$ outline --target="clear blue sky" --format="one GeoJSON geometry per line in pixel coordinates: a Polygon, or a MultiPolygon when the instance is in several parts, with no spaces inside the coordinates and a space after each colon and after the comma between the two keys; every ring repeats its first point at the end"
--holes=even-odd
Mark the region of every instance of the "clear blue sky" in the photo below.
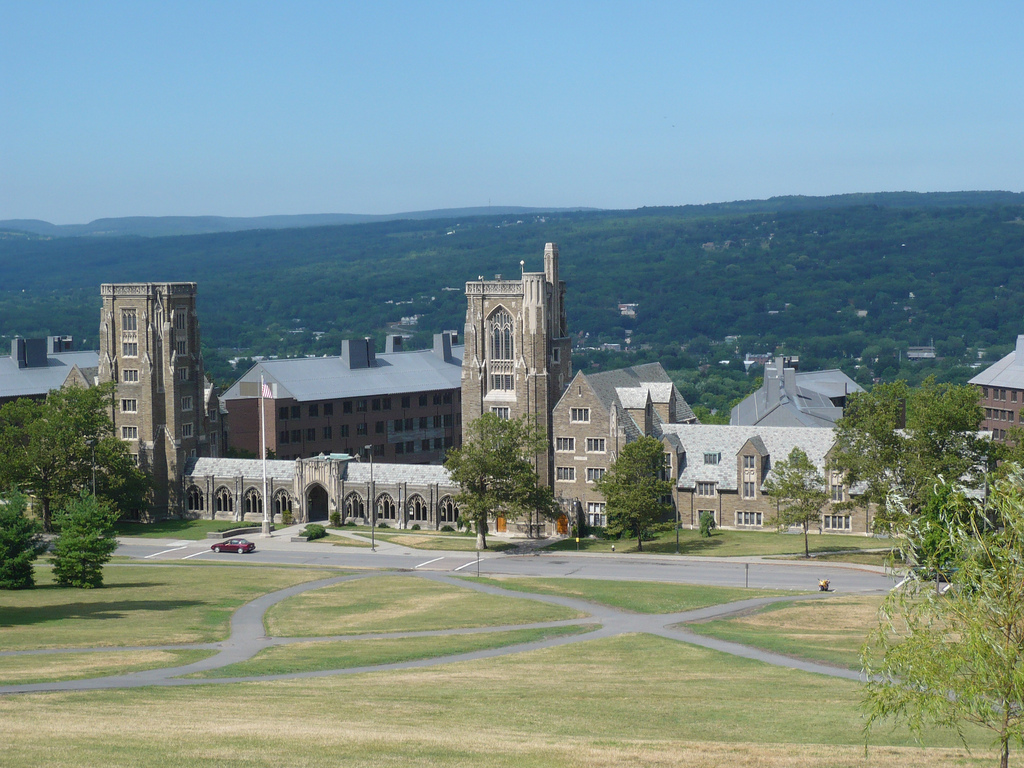
{"type": "Polygon", "coordinates": [[[1021,191],[1024,150],[1024,2],[821,2],[379,2],[64,2],[0,0],[0,218],[38,218],[64,224],[125,215],[250,215],[333,212],[378,213],[477,205],[633,207],[862,191],[998,189],[1021,191]]]}

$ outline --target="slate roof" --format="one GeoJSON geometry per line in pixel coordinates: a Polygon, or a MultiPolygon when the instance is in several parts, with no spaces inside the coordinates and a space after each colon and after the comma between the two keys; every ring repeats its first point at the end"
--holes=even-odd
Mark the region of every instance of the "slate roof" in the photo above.
{"type": "MultiPolygon", "coordinates": [[[[794,447],[800,447],[820,472],[824,473],[825,457],[834,444],[833,429],[750,426],[677,424],[665,424],[661,426],[663,434],[676,436],[686,456],[678,481],[678,488],[693,489],[698,481],[716,483],[722,490],[738,490],[737,457],[745,444],[751,440],[774,461],[786,458],[794,447]],[[717,465],[704,463],[704,453],[721,453],[721,460],[717,465]]],[[[764,479],[771,475],[769,470],[764,479]]]]}
{"type": "MultiPolygon", "coordinates": [[[[262,480],[262,462],[257,459],[215,458],[205,457],[187,459],[184,472],[184,476],[241,477],[262,480]]],[[[282,460],[267,460],[267,479],[294,481],[295,462],[282,460]]]]}
{"type": "MultiPolygon", "coordinates": [[[[441,465],[419,465],[373,462],[373,478],[375,484],[391,484],[408,483],[412,485],[438,484],[444,486],[453,486],[447,470],[441,465]]],[[[241,477],[256,481],[262,481],[262,462],[257,459],[241,459],[200,457],[189,459],[185,467],[185,477],[200,477],[207,476],[228,478],[241,477]]],[[[341,477],[348,483],[370,483],[370,463],[352,460],[344,463],[341,477]]],[[[295,476],[295,461],[267,460],[267,477],[271,479],[292,482],[295,476]]],[[[319,460],[313,458],[301,460],[307,462],[319,460]]]]}
{"type": "Polygon", "coordinates": [[[261,361],[248,371],[221,396],[222,401],[240,399],[240,382],[259,382],[261,372],[269,383],[277,383],[277,398],[293,398],[300,402],[388,394],[397,394],[437,390],[455,389],[461,387],[461,370],[464,345],[452,345],[450,360],[445,361],[431,349],[388,353],[376,353],[376,366],[352,369],[343,362],[341,357],[303,358],[261,361]]]}
{"type": "Polygon", "coordinates": [[[981,386],[991,386],[1018,389],[1024,389],[1024,335],[1018,335],[1015,350],[969,380],[969,383],[981,386]]]}
{"type": "Polygon", "coordinates": [[[694,415],[689,405],[674,386],[672,381],[660,363],[650,363],[636,366],[596,373],[584,374],[588,383],[602,404],[610,411],[617,405],[623,408],[644,408],[648,392],[653,403],[669,403],[671,398],[675,397],[677,421],[693,420],[694,415]]]}
{"type": "Polygon", "coordinates": [[[852,392],[862,392],[863,388],[838,369],[809,372],[790,372],[794,386],[790,392],[777,375],[772,383],[769,366],[766,366],[765,382],[761,388],[744,399],[731,410],[730,425],[758,425],[782,427],[818,427],[831,428],[843,414],[842,407],[834,405],[830,398],[844,397],[852,392]]]}
{"type": "Polygon", "coordinates": [[[80,351],[78,352],[48,353],[46,366],[27,368],[19,368],[16,361],[9,356],[0,357],[0,398],[42,396],[52,390],[61,388],[74,366],[78,367],[91,383],[98,369],[99,355],[97,351],[80,351]]]}

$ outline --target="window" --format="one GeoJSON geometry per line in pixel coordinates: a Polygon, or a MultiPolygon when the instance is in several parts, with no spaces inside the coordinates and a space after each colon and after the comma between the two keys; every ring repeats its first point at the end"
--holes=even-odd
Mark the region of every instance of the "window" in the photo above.
{"type": "Polygon", "coordinates": [[[843,486],[840,484],[831,484],[831,500],[834,502],[840,502],[844,501],[844,495],[843,486]]]}
{"type": "Polygon", "coordinates": [[[187,438],[192,437],[193,433],[193,423],[184,423],[181,430],[183,438],[187,438]]]}
{"type": "Polygon", "coordinates": [[[395,419],[393,423],[393,432],[401,432],[403,429],[403,423],[404,423],[402,419],[395,419]]]}
{"type": "Polygon", "coordinates": [[[575,481],[575,467],[569,466],[571,467],[556,467],[556,480],[565,481],[575,481]]]}
{"type": "Polygon", "coordinates": [[[289,407],[280,407],[279,410],[279,420],[287,420],[289,417],[289,407]]]}
{"type": "Polygon", "coordinates": [[[189,368],[184,367],[178,369],[178,379],[181,381],[189,381],[189,368]]]}
{"type": "Polygon", "coordinates": [[[433,446],[435,450],[441,449],[443,445],[443,441],[442,438],[433,438],[433,446]]]}
{"type": "Polygon", "coordinates": [[[121,309],[121,331],[138,331],[137,313],[137,309],[121,309]]]}
{"type": "Polygon", "coordinates": [[[333,403],[323,403],[323,414],[325,417],[329,416],[333,416],[333,403]]]}
{"type": "Polygon", "coordinates": [[[491,383],[489,387],[493,390],[504,390],[509,391],[514,389],[513,378],[512,374],[491,374],[490,379],[491,383]]]}
{"type": "Polygon", "coordinates": [[[438,428],[442,427],[442,416],[436,415],[432,417],[433,428],[438,428]]]}
{"type": "Polygon", "coordinates": [[[344,438],[349,437],[349,424],[344,424],[340,426],[340,436],[344,438]]]}
{"type": "Polygon", "coordinates": [[[428,429],[428,417],[419,417],[418,421],[418,425],[419,429],[428,429]]]}
{"type": "Polygon", "coordinates": [[[575,451],[575,437],[558,437],[556,440],[556,451],[575,451]]]}
{"type": "MultiPolygon", "coordinates": [[[[491,412],[501,419],[506,420],[510,419],[510,408],[505,406],[497,406],[491,408],[491,412]]],[[[449,419],[450,421],[450,415],[445,415],[444,419],[446,426],[450,426],[449,419]]]]}
{"type": "Polygon", "coordinates": [[[743,455],[743,469],[755,469],[755,457],[752,455],[743,455]]]}
{"type": "Polygon", "coordinates": [[[452,404],[452,392],[444,392],[442,399],[444,404],[452,404]]]}
{"type": "Polygon", "coordinates": [[[137,342],[130,342],[126,341],[122,343],[122,357],[138,357],[138,346],[137,342]]]}
{"type": "Polygon", "coordinates": [[[1017,402],[1017,391],[1015,390],[1011,390],[1010,396],[1011,402],[1017,402]]]}
{"type": "Polygon", "coordinates": [[[139,383],[139,373],[138,369],[122,369],[122,383],[139,383]]]}
{"type": "Polygon", "coordinates": [[[382,400],[382,408],[385,410],[390,410],[392,407],[392,402],[390,397],[384,397],[382,400]]]}
{"type": "Polygon", "coordinates": [[[187,354],[187,340],[176,340],[175,345],[175,350],[178,355],[183,355],[187,354]]]}
{"type": "Polygon", "coordinates": [[[187,310],[181,309],[174,312],[174,327],[179,330],[183,330],[186,328],[187,310]]]}
{"type": "Polygon", "coordinates": [[[571,422],[584,423],[590,423],[590,415],[589,408],[571,408],[570,418],[571,422]]]}
{"type": "Polygon", "coordinates": [[[385,433],[385,426],[386,422],[382,420],[378,420],[375,424],[375,434],[381,434],[385,433]]]}
{"type": "Polygon", "coordinates": [[[441,403],[441,396],[438,392],[433,395],[433,404],[436,405],[440,405],[441,403]]]}
{"type": "Polygon", "coordinates": [[[302,430],[296,429],[291,431],[291,443],[301,443],[302,439],[302,430]]]}
{"type": "Polygon", "coordinates": [[[348,414],[352,413],[353,409],[352,405],[352,401],[347,400],[343,402],[343,413],[348,414]]]}
{"type": "Polygon", "coordinates": [[[373,398],[371,401],[371,409],[374,411],[381,411],[381,398],[373,398]]]}
{"type": "Polygon", "coordinates": [[[421,408],[428,405],[428,397],[425,393],[418,396],[418,404],[421,408]]]}
{"type": "Polygon", "coordinates": [[[312,404],[308,406],[308,417],[314,418],[319,416],[319,404],[312,404]]]}
{"type": "Polygon", "coordinates": [[[851,530],[851,520],[850,516],[844,515],[825,515],[823,518],[823,528],[830,530],[851,530]]]}
{"type": "Polygon", "coordinates": [[[193,411],[193,398],[190,396],[186,396],[181,398],[181,411],[193,411]]]}
{"type": "Polygon", "coordinates": [[[556,363],[560,362],[560,348],[556,347],[552,349],[552,362],[556,363]]]}
{"type": "Polygon", "coordinates": [[[411,396],[403,396],[401,399],[401,408],[407,408],[411,407],[411,396]]]}
{"type": "Polygon", "coordinates": [[[122,426],[121,431],[121,436],[122,440],[138,440],[138,426],[122,426]]]}
{"type": "Polygon", "coordinates": [[[586,471],[587,477],[587,482],[595,482],[604,477],[606,471],[605,468],[594,468],[588,467],[586,471]]]}
{"type": "Polygon", "coordinates": [[[721,458],[721,453],[719,452],[717,453],[704,453],[704,465],[719,465],[721,458]]]}
{"type": "Polygon", "coordinates": [[[605,503],[601,502],[588,502],[587,508],[588,524],[593,527],[604,527],[606,524],[606,515],[605,511],[606,507],[605,503]]]}
{"type": "Polygon", "coordinates": [[[715,482],[696,482],[696,494],[699,496],[703,496],[710,497],[715,495],[715,482]]]}
{"type": "Polygon", "coordinates": [[[316,428],[307,428],[306,433],[306,437],[307,441],[311,441],[311,442],[316,440],[316,428]]]}
{"type": "Polygon", "coordinates": [[[492,314],[489,323],[489,332],[491,347],[491,360],[513,360],[513,318],[507,310],[500,308],[492,314]]]}
{"type": "Polygon", "coordinates": [[[292,419],[297,419],[301,418],[301,406],[297,405],[291,407],[290,411],[292,419]]]}
{"type": "Polygon", "coordinates": [[[586,443],[586,451],[589,453],[604,453],[606,450],[606,438],[587,438],[586,443]]]}
{"type": "Polygon", "coordinates": [[[407,441],[405,444],[407,453],[413,453],[415,450],[415,441],[407,441]]]}
{"type": "Polygon", "coordinates": [[[136,413],[138,409],[137,406],[137,399],[121,399],[121,413],[136,413]]]}
{"type": "Polygon", "coordinates": [[[755,498],[755,482],[744,481],[742,485],[742,490],[743,498],[747,499],[751,499],[755,498]]]}
{"type": "Polygon", "coordinates": [[[367,409],[367,401],[364,399],[359,399],[356,403],[356,412],[365,412],[367,409]]]}
{"type": "Polygon", "coordinates": [[[289,444],[289,433],[286,429],[279,432],[279,437],[278,442],[281,444],[289,444]]]}
{"type": "Polygon", "coordinates": [[[661,472],[661,480],[672,480],[672,457],[671,453],[663,453],[663,462],[661,472]]]}
{"type": "Polygon", "coordinates": [[[404,443],[400,442],[395,444],[395,451],[396,455],[400,455],[404,454],[404,443]]]}
{"type": "Polygon", "coordinates": [[[404,421],[404,427],[406,431],[410,431],[414,429],[414,420],[411,418],[406,418],[404,421]]]}
{"type": "Polygon", "coordinates": [[[357,426],[356,433],[359,436],[365,436],[368,432],[366,423],[361,423],[356,425],[357,426]]]}
{"type": "Polygon", "coordinates": [[[738,511],[736,514],[736,525],[755,525],[759,526],[762,525],[763,520],[761,512],[754,512],[738,511]]]}
{"type": "Polygon", "coordinates": [[[426,440],[422,440],[421,446],[421,450],[425,452],[430,450],[430,440],[428,439],[424,439],[426,440]]]}
{"type": "Polygon", "coordinates": [[[328,440],[332,439],[332,427],[330,425],[322,427],[322,436],[324,440],[328,440]]]}

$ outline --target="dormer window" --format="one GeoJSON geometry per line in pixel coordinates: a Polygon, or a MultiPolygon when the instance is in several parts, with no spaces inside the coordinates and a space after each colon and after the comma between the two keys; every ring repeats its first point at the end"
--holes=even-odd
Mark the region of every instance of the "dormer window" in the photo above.
{"type": "Polygon", "coordinates": [[[714,453],[704,452],[704,465],[718,465],[721,460],[721,452],[714,453]]]}

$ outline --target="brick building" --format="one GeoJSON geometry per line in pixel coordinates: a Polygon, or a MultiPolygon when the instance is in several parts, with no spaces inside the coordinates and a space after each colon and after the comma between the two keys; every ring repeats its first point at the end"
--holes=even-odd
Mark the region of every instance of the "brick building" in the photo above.
{"type": "Polygon", "coordinates": [[[1009,429],[1022,424],[1021,411],[1024,407],[1024,335],[1018,335],[1014,350],[968,381],[979,388],[985,416],[980,429],[991,431],[993,439],[1005,441],[1009,429]]]}

